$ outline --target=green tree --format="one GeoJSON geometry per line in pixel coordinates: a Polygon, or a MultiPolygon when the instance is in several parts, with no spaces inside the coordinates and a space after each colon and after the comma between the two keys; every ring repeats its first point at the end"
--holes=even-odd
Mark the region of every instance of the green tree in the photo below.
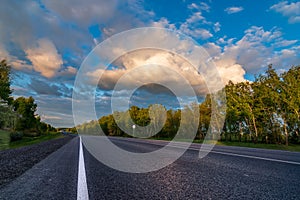
{"type": "Polygon", "coordinates": [[[11,67],[7,64],[6,60],[2,60],[0,63],[0,102],[1,104],[5,103],[7,104],[11,104],[13,100],[12,96],[11,98],[12,91],[10,87],[11,83],[10,82],[10,73],[11,67]]]}
{"type": "Polygon", "coordinates": [[[15,114],[13,113],[11,104],[13,100],[12,96],[11,98],[12,91],[10,87],[10,73],[11,67],[7,64],[6,60],[2,60],[0,63],[0,128],[5,127],[13,128],[14,121],[15,117],[15,114]]]}
{"type": "Polygon", "coordinates": [[[226,128],[226,132],[233,133],[240,139],[243,132],[242,128],[242,124],[245,124],[251,136],[254,131],[254,142],[258,142],[257,141],[259,135],[257,125],[257,118],[259,106],[255,94],[254,89],[256,86],[255,84],[251,84],[248,82],[243,82],[235,84],[230,81],[226,87],[227,107],[226,128]]]}
{"type": "Polygon", "coordinates": [[[286,144],[288,144],[288,139],[289,133],[290,131],[294,137],[295,135],[297,143],[299,139],[300,119],[300,66],[297,67],[293,67],[289,70],[286,72],[282,74],[281,79],[282,77],[282,82],[279,87],[280,105],[281,103],[282,110],[281,108],[281,113],[284,119],[284,128],[286,136],[286,144]]]}
{"type": "Polygon", "coordinates": [[[199,139],[203,140],[206,135],[210,124],[211,116],[211,98],[210,94],[207,94],[205,100],[199,106],[200,117],[199,124],[199,131],[198,129],[199,135],[199,139]]]}
{"type": "Polygon", "coordinates": [[[18,97],[13,103],[14,109],[18,115],[18,121],[17,119],[16,129],[19,130],[29,130],[36,131],[37,129],[37,121],[35,113],[37,108],[37,104],[34,101],[33,97],[26,98],[24,97],[18,97]]]}

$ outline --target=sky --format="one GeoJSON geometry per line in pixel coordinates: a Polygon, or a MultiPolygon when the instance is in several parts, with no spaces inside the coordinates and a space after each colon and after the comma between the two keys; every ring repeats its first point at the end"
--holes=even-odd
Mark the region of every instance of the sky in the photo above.
{"type": "MultiPolygon", "coordinates": [[[[215,0],[201,1],[179,0],[85,0],[63,0],[59,1],[45,0],[2,0],[0,8],[0,59],[6,59],[12,67],[12,85],[14,97],[25,96],[33,96],[38,106],[38,113],[44,121],[58,127],[70,127],[74,126],[72,114],[72,93],[77,72],[85,58],[99,44],[117,33],[135,28],[148,27],[166,28],[187,35],[193,39],[207,51],[214,61],[224,81],[242,82],[247,80],[253,81],[255,76],[264,72],[268,65],[272,64],[279,74],[287,70],[292,66],[300,64],[300,1],[248,0],[215,0]]],[[[162,60],[180,70],[181,66],[177,65],[178,59],[165,52],[154,52],[146,51],[134,52],[119,59],[114,64],[122,67],[125,71],[151,61],[162,60]]],[[[159,101],[168,107],[178,106],[176,99],[167,89],[156,86],[154,90],[149,86],[136,91],[132,101],[142,106],[159,101]]],[[[122,75],[119,70],[113,68],[105,74],[104,79],[97,90],[99,95],[96,107],[99,111],[99,116],[111,113],[109,103],[112,92],[112,87],[122,75]]],[[[191,81],[198,80],[193,71],[183,73],[191,81]]],[[[166,73],[158,69],[155,74],[159,77],[163,75],[171,79],[166,73]]],[[[205,93],[203,88],[196,92],[200,100],[205,93]]],[[[200,80],[195,82],[193,86],[203,84],[200,80]]],[[[118,91],[121,99],[123,93],[127,91],[118,91]]],[[[97,71],[90,76],[97,77],[97,71]]]]}

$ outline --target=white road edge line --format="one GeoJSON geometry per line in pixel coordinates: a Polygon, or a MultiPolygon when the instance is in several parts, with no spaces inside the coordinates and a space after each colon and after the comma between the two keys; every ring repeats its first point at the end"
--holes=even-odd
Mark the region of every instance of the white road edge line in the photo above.
{"type": "MultiPolygon", "coordinates": [[[[277,159],[268,158],[255,156],[247,155],[237,154],[235,153],[223,152],[212,150],[211,151],[207,151],[205,152],[210,152],[212,153],[226,155],[240,157],[255,159],[270,161],[275,162],[286,163],[291,164],[300,165],[300,163],[299,162],[289,161],[277,159]]],[[[193,148],[189,148],[190,150],[199,151],[200,149],[193,148]]],[[[203,150],[201,151],[206,151],[204,150],[203,150]]],[[[173,147],[175,147],[174,145],[173,147]]]]}
{"type": "MultiPolygon", "coordinates": [[[[235,153],[223,152],[212,150],[211,151],[207,151],[205,152],[210,152],[212,153],[226,155],[240,157],[249,158],[253,159],[264,160],[274,162],[286,163],[289,164],[300,165],[300,162],[290,161],[277,159],[261,157],[248,155],[237,154],[235,153]]],[[[144,141],[140,143],[142,143],[153,144],[159,146],[164,146],[164,145],[156,143],[148,142],[144,142],[144,141]]],[[[196,148],[190,147],[189,147],[188,150],[198,151],[201,150],[196,148]]],[[[184,147],[172,145],[168,147],[181,148],[183,148],[184,147]]],[[[205,151],[203,148],[201,151],[205,151]]]]}
{"type": "Polygon", "coordinates": [[[227,155],[241,157],[256,159],[270,161],[275,162],[286,163],[291,164],[300,165],[300,163],[299,162],[289,161],[277,159],[267,158],[254,156],[246,155],[236,154],[234,153],[220,152],[212,150],[211,152],[213,153],[227,155]]]}
{"type": "MultiPolygon", "coordinates": [[[[238,154],[234,153],[224,152],[216,151],[214,150],[208,151],[202,148],[201,151],[209,152],[217,154],[227,155],[232,156],[241,157],[255,159],[268,161],[275,162],[290,164],[296,165],[300,165],[300,162],[284,160],[270,158],[262,157],[247,155],[238,154]]],[[[158,146],[166,146],[160,143],[157,143],[149,141],[134,141],[134,142],[150,144],[158,146]]],[[[198,151],[201,149],[193,148],[194,147],[189,147],[188,150],[198,151]]],[[[175,145],[171,145],[168,147],[179,148],[184,148],[181,146],[175,145]]],[[[131,140],[127,140],[125,141],[129,141],[131,140]]]]}
{"type": "Polygon", "coordinates": [[[88,200],[89,198],[87,186],[86,176],[85,165],[83,153],[82,142],[81,136],[80,138],[79,147],[80,145],[79,153],[79,157],[78,172],[78,176],[77,193],[77,200],[88,200]]]}

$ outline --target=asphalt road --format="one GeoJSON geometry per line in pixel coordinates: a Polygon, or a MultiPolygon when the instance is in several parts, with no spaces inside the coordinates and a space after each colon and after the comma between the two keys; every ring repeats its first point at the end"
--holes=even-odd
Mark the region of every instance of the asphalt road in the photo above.
{"type": "Polygon", "coordinates": [[[0,199],[19,200],[37,200],[48,199],[46,200],[55,199],[76,199],[77,193],[78,162],[78,152],[79,148],[78,136],[56,151],[34,166],[5,187],[0,189],[0,199]]]}
{"type": "MultiPolygon", "coordinates": [[[[199,144],[193,144],[189,150],[178,160],[165,168],[153,172],[136,174],[121,172],[108,167],[97,160],[83,147],[84,168],[87,190],[82,190],[88,193],[89,199],[300,199],[300,153],[281,151],[234,147],[215,146],[212,152],[202,159],[198,157],[199,144]]],[[[82,177],[78,175],[79,149],[79,138],[75,138],[70,142],[36,165],[14,181],[0,190],[0,199],[76,199],[79,188],[77,186],[82,177]]],[[[111,138],[112,142],[122,148],[131,152],[142,153],[154,151],[160,148],[168,142],[162,141],[155,141],[119,138],[111,138]]],[[[98,143],[102,138],[99,137],[93,137],[88,140],[98,143]]],[[[181,147],[179,142],[177,147],[170,148],[175,151],[181,147]]]]}

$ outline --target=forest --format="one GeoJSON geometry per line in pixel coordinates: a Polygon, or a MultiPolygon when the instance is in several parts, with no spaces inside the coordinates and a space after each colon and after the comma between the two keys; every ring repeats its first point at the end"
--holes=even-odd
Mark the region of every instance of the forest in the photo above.
{"type": "MultiPolygon", "coordinates": [[[[274,144],[283,144],[288,145],[289,143],[300,144],[300,70],[300,66],[293,66],[288,71],[278,74],[270,64],[267,70],[262,74],[257,76],[253,82],[246,82],[234,83],[230,81],[225,87],[226,99],[226,116],[224,125],[219,136],[219,140],[226,141],[244,142],[274,144]]],[[[153,118],[149,115],[149,108],[140,108],[136,106],[132,106],[127,112],[119,112],[107,116],[103,116],[97,121],[92,121],[81,125],[76,128],[88,133],[95,131],[99,123],[105,135],[114,136],[120,136],[129,137],[129,135],[119,128],[113,116],[121,116],[116,120],[119,120],[118,124],[123,123],[128,130],[132,129],[133,123],[142,126],[148,125],[153,118]],[[129,115],[133,121],[127,119],[129,115]]],[[[203,140],[209,130],[212,110],[211,109],[212,102],[211,94],[207,94],[203,102],[199,104],[194,104],[186,108],[175,110],[167,110],[165,122],[160,131],[154,136],[150,136],[153,138],[163,138],[172,139],[176,134],[181,123],[188,123],[190,122],[180,120],[181,112],[189,112],[194,113],[198,109],[200,116],[197,131],[196,139],[203,140]]],[[[161,104],[161,110],[165,109],[161,104]]],[[[139,134],[137,130],[135,134],[139,134]]]]}

